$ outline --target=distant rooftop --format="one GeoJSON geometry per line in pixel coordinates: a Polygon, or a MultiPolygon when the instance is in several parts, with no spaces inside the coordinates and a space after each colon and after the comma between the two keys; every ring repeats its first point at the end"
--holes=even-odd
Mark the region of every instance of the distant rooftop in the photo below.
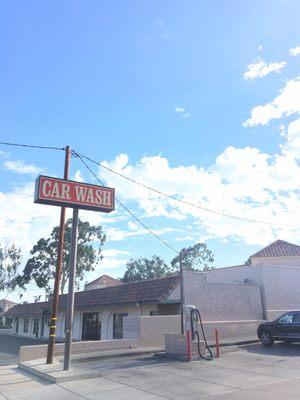
{"type": "Polygon", "coordinates": [[[1,299],[0,302],[0,304],[13,305],[18,304],[14,302],[7,299],[1,299]]]}
{"type": "Polygon", "coordinates": [[[300,256],[300,246],[281,240],[276,240],[276,241],[267,246],[254,254],[249,259],[254,258],[275,257],[283,257],[300,256]]]}
{"type": "Polygon", "coordinates": [[[91,286],[97,286],[97,288],[107,287],[114,286],[118,286],[123,284],[122,282],[108,275],[104,274],[96,279],[90,282],[89,282],[85,285],[85,289],[87,289],[91,286]]]}

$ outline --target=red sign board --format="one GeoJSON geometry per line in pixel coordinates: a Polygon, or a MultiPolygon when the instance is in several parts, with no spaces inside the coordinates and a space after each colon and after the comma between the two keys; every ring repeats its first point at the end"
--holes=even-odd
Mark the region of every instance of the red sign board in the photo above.
{"type": "Polygon", "coordinates": [[[37,203],[75,208],[82,209],[105,212],[110,212],[114,210],[115,196],[115,190],[111,188],[62,179],[45,176],[39,176],[36,181],[35,196],[34,202],[37,203]]]}

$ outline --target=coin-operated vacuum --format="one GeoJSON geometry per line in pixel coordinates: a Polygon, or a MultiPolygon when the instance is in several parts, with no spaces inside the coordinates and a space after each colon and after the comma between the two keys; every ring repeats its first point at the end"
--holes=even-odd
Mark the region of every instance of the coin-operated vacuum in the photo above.
{"type": "Polygon", "coordinates": [[[197,341],[197,345],[199,356],[203,359],[209,361],[214,358],[213,354],[207,343],[205,332],[203,326],[200,310],[191,305],[184,306],[185,318],[185,334],[188,340],[197,341]],[[201,351],[201,339],[202,337],[205,347],[205,352],[201,351]]]}

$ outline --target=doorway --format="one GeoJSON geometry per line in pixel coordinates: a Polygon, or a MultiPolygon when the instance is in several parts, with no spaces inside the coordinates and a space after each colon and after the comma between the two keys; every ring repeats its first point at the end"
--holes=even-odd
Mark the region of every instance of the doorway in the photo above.
{"type": "Polygon", "coordinates": [[[33,329],[33,334],[37,339],[39,336],[39,322],[40,322],[39,318],[34,318],[33,329]]]}
{"type": "Polygon", "coordinates": [[[82,340],[101,340],[101,322],[99,317],[99,313],[83,313],[82,334],[82,340]]]}

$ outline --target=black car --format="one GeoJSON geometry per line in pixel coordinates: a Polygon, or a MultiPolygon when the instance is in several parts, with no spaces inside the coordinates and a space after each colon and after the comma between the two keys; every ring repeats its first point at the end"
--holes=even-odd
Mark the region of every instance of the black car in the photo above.
{"type": "Polygon", "coordinates": [[[271,322],[267,322],[260,324],[257,330],[257,335],[258,337],[264,345],[272,345],[275,340],[282,341],[290,343],[300,341],[300,311],[291,311],[282,315],[275,320],[271,322]]]}

